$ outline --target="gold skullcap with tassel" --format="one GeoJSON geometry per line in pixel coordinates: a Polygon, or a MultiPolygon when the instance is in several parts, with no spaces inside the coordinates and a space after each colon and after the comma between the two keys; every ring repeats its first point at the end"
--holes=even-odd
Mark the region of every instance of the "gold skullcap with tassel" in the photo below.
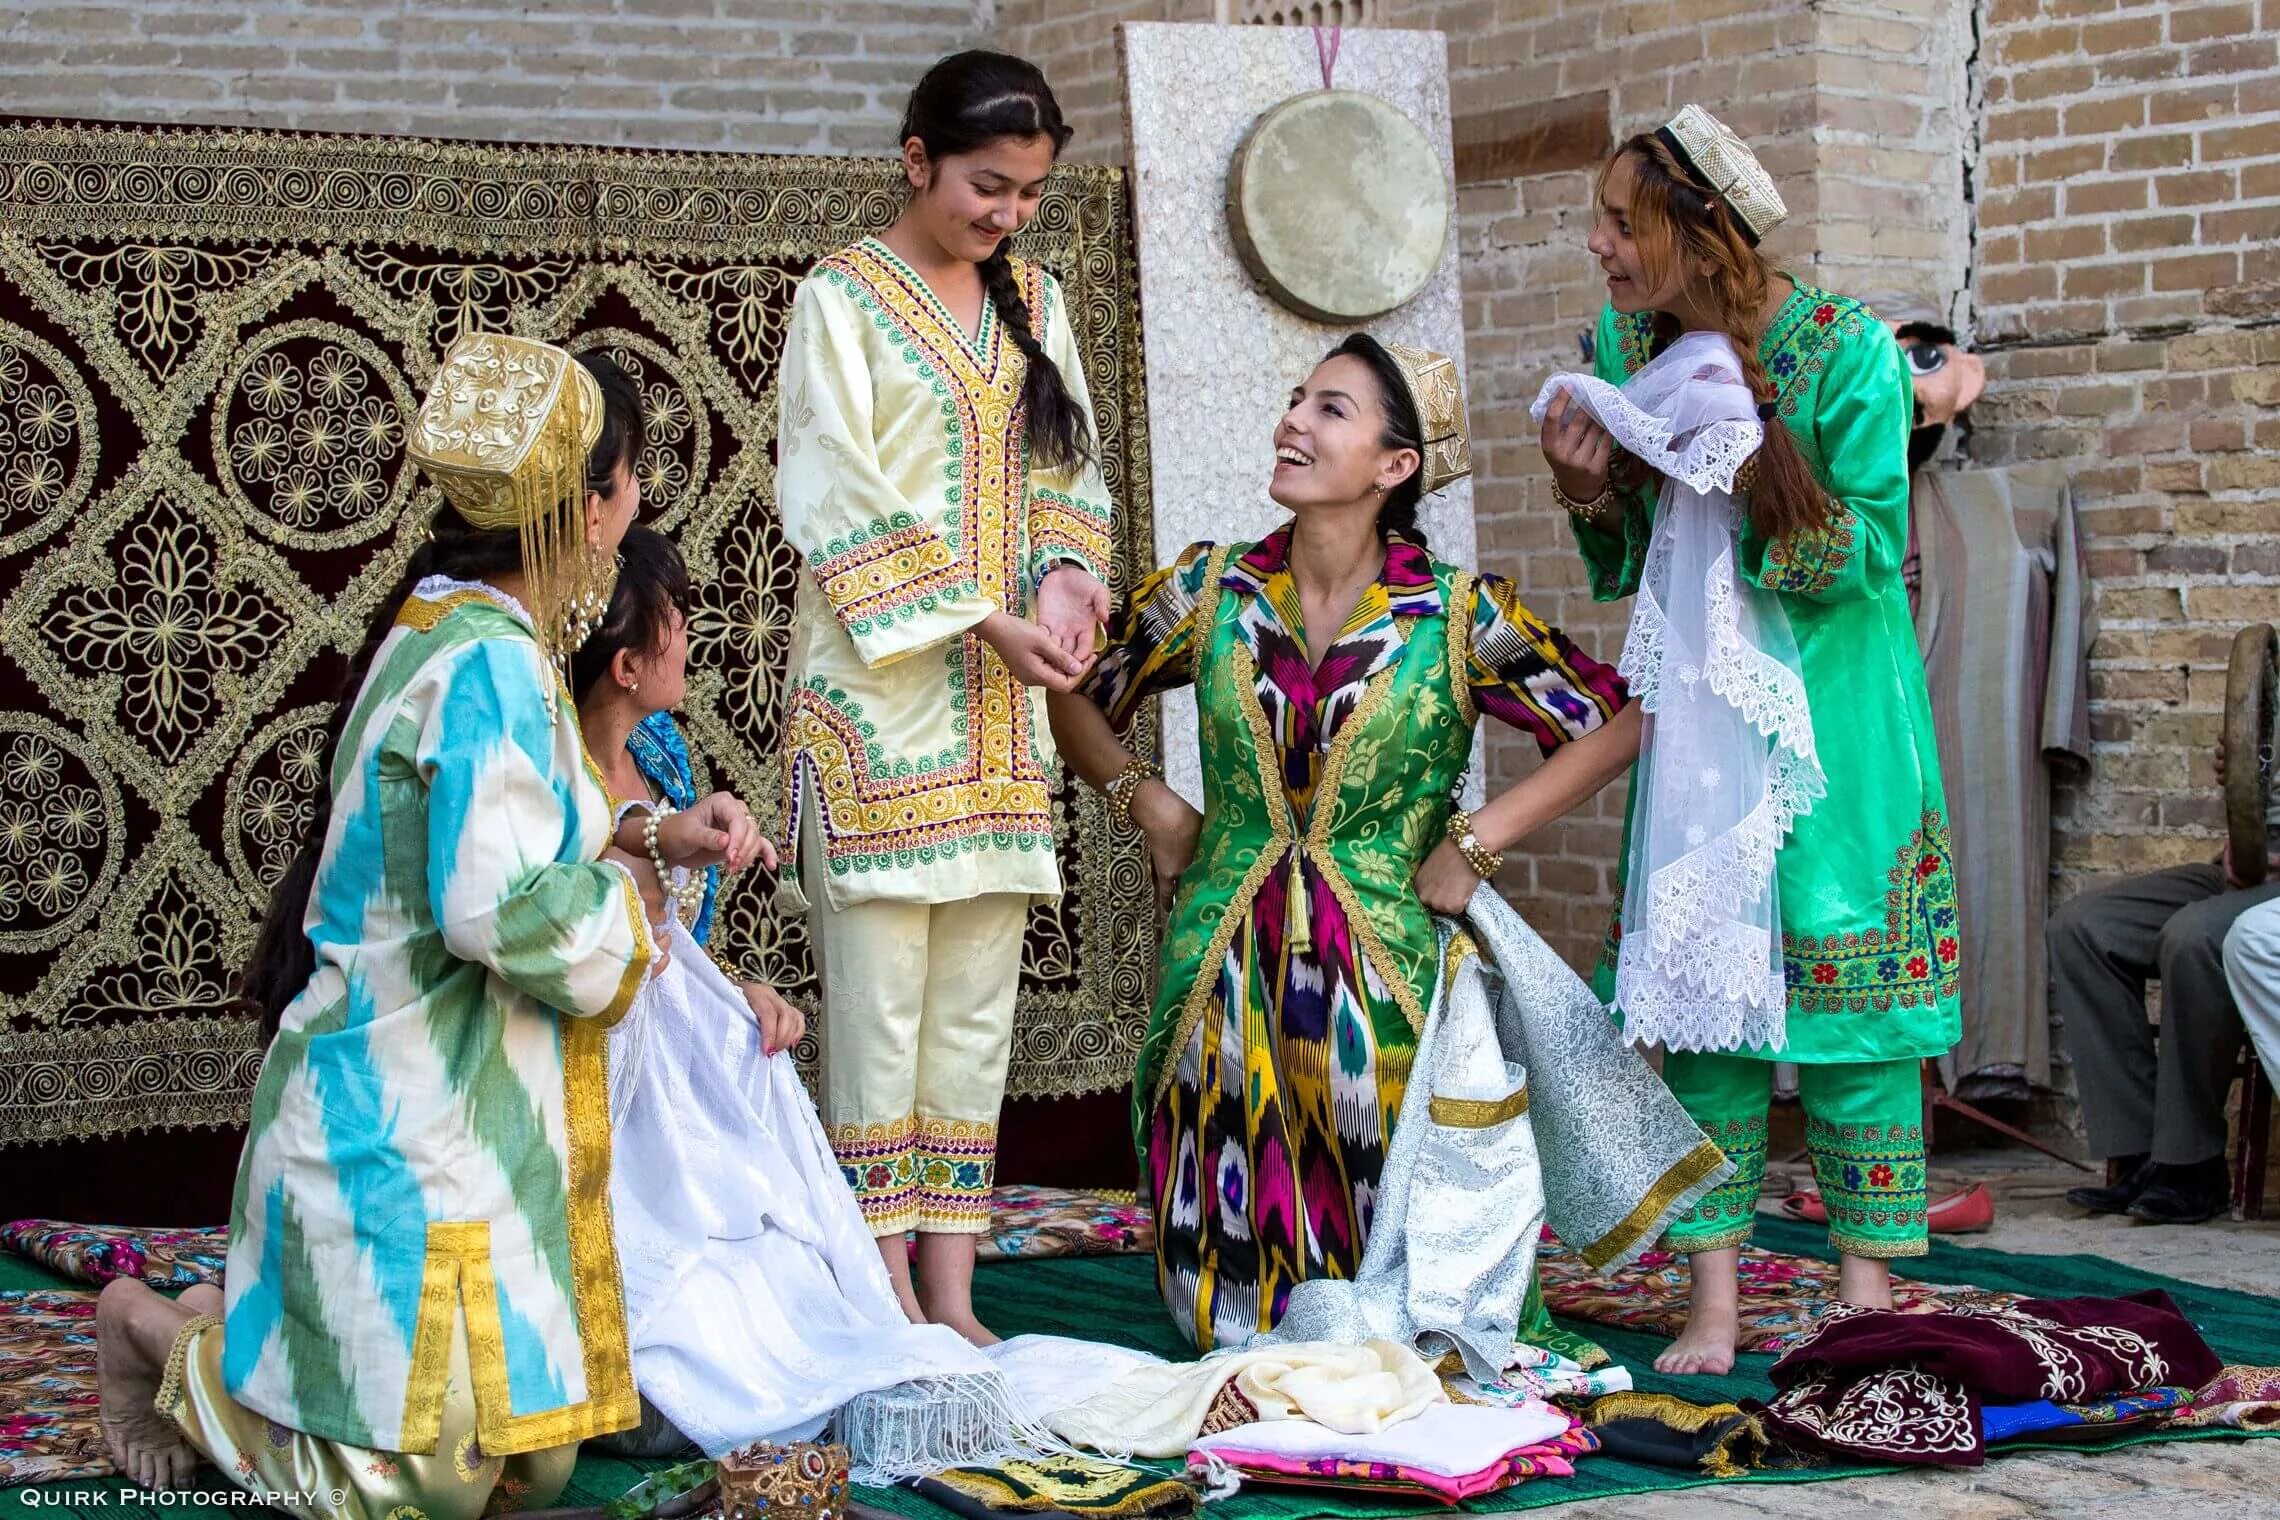
{"type": "Polygon", "coordinates": [[[1444,355],[1395,343],[1383,344],[1400,369],[1421,427],[1422,458],[1420,468],[1421,492],[1428,495],[1471,473],[1469,434],[1464,395],[1453,360],[1444,355]]]}
{"type": "Polygon", "coordinates": [[[519,531],[526,608],[538,641],[557,665],[566,661],[607,606],[615,568],[585,537],[586,460],[603,427],[603,398],[593,375],[568,353],[548,343],[496,333],[467,333],[452,344],[408,432],[407,451],[469,525],[484,531],[519,531]]]}
{"type": "Polygon", "coordinates": [[[1772,179],[1748,145],[1702,106],[1689,103],[1655,134],[1693,176],[1724,201],[1752,247],[1788,217],[1787,208],[1772,179]]]}

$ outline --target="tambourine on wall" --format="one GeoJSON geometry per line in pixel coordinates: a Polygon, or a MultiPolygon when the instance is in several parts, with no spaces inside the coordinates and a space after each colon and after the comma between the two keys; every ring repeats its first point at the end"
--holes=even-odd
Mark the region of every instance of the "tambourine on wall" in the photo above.
{"type": "Polygon", "coordinates": [[[1358,324],[1398,309],[1420,295],[1442,262],[1453,210],[1442,159],[1421,129],[1390,102],[1364,92],[1328,88],[1295,96],[1261,115],[1235,154],[1228,174],[1227,209],[1233,241],[1243,265],[1276,301],[1300,315],[1328,324],[1358,324]]]}
{"type": "Polygon", "coordinates": [[[2233,874],[2245,885],[2261,884],[2268,875],[2268,820],[2274,755],[2273,736],[2276,697],[2276,657],[2280,657],[2280,636],[2272,625],[2259,623],[2243,628],[2236,636],[2230,655],[2222,733],[2225,813],[2233,874]]]}

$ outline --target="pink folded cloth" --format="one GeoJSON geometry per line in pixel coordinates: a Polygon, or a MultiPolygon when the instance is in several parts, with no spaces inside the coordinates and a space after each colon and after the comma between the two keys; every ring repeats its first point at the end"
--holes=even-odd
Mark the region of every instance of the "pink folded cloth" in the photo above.
{"type": "Polygon", "coordinates": [[[1511,1486],[1532,1477],[1573,1475],[1573,1459],[1599,1450],[1598,1437],[1571,1416],[1541,1405],[1527,1411],[1441,1405],[1374,1437],[1342,1436],[1305,1421],[1262,1422],[1234,1429],[1198,1442],[1188,1455],[1191,1468],[1209,1471],[1222,1466],[1241,1479],[1276,1485],[1343,1488],[1424,1498],[1448,1505],[1511,1486]],[[1483,1438],[1493,1446],[1496,1429],[1522,1434],[1526,1439],[1482,1461],[1483,1438]],[[1397,1432],[1403,1436],[1399,1451],[1384,1450],[1397,1432]]]}

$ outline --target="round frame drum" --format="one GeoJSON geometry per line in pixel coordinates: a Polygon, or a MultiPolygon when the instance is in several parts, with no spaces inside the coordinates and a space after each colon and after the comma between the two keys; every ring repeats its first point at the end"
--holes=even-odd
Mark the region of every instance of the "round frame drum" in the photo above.
{"type": "Polygon", "coordinates": [[[1234,155],[1226,190],[1231,234],[1244,267],[1285,307],[1323,323],[1358,323],[1392,311],[1414,299],[1432,278],[1446,250],[1452,210],[1446,165],[1422,131],[1389,102],[1357,91],[1322,90],[1291,98],[1261,116],[1234,155]]]}
{"type": "Polygon", "coordinates": [[[2276,655],[2280,655],[2280,638],[2271,624],[2255,624],[2243,629],[2235,638],[2229,660],[2222,738],[2225,761],[2224,805],[2233,872],[2246,885],[2262,883],[2267,875],[2267,813],[2272,782],[2274,713],[2276,698],[2276,655]]]}

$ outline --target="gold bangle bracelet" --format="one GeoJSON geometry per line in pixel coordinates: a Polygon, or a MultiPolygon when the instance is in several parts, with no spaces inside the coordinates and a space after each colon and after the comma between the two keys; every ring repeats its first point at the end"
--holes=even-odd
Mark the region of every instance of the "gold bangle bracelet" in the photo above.
{"type": "Polygon", "coordinates": [[[1448,837],[1478,876],[1485,880],[1493,879],[1502,869],[1504,862],[1502,853],[1489,850],[1478,841],[1470,814],[1460,809],[1452,813],[1447,826],[1448,837]]]}
{"type": "Polygon", "coordinates": [[[1149,761],[1135,758],[1103,787],[1112,820],[1120,826],[1130,826],[1132,822],[1131,807],[1137,790],[1146,780],[1161,778],[1161,769],[1149,761]]]}
{"type": "Polygon", "coordinates": [[[1615,514],[1609,510],[1615,503],[1615,493],[1611,482],[1595,497],[1586,502],[1579,503],[1567,496],[1555,477],[1552,483],[1552,490],[1555,502],[1577,520],[1596,527],[1605,527],[1615,514]]]}

